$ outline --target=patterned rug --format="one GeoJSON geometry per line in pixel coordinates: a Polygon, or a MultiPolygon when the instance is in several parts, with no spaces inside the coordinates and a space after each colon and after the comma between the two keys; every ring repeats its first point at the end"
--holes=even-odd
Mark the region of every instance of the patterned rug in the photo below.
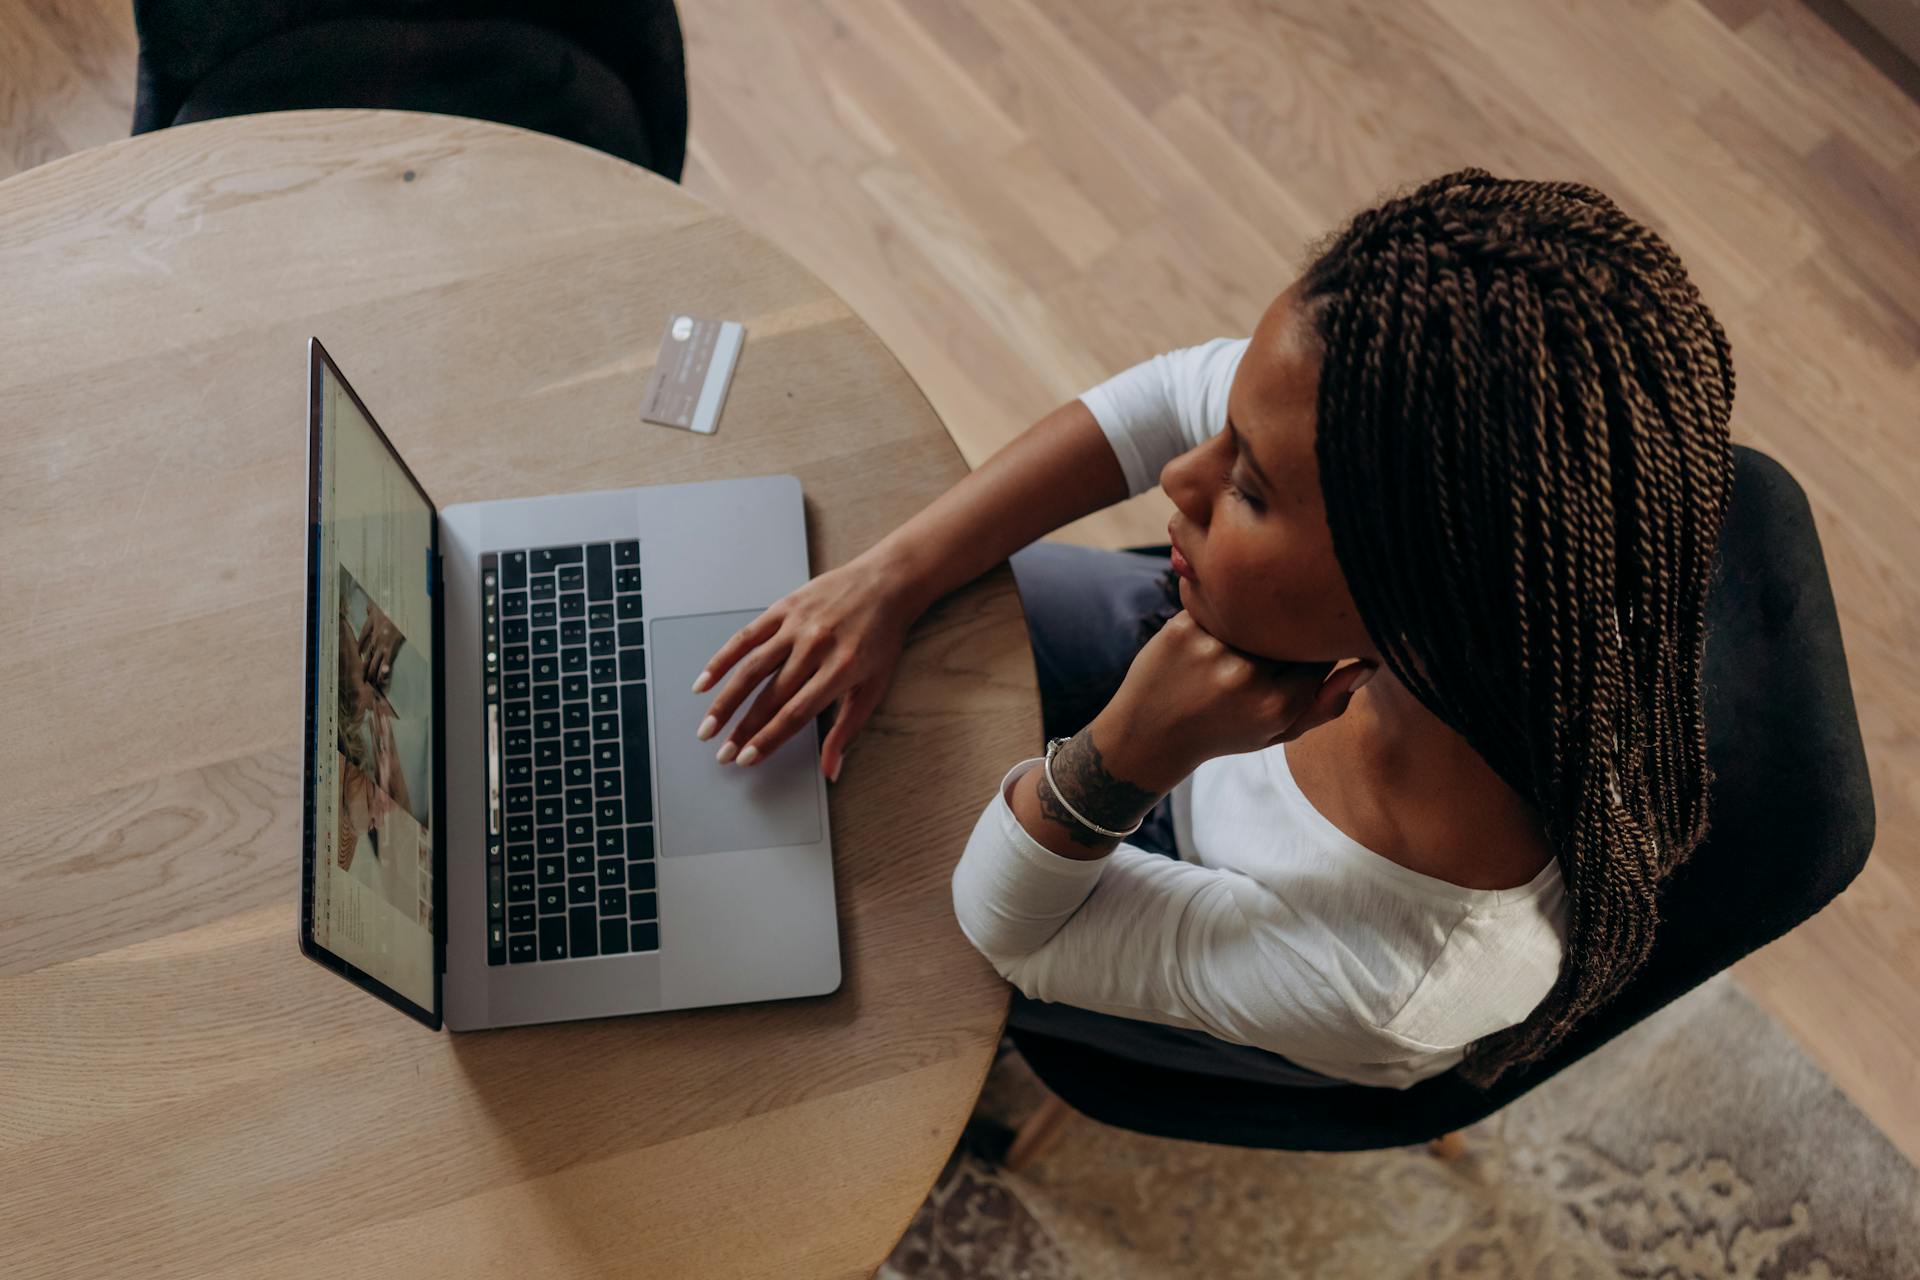
{"type": "MultiPolygon", "coordinates": [[[[1021,1175],[1010,1175],[957,1153],[879,1277],[1020,1280],[1129,1280],[1136,1277],[1379,1277],[1476,1278],[1709,1277],[1749,1280],[1913,1280],[1920,1277],[1920,1175],[1724,973],[1466,1133],[1466,1154],[1445,1162],[1421,1147],[1352,1154],[1260,1152],[1140,1137],[1073,1115],[1053,1148],[1021,1175]]],[[[1043,1091],[1016,1054],[1008,1054],[990,1076],[980,1108],[994,1118],[1017,1121],[1036,1105],[1043,1091]]]]}

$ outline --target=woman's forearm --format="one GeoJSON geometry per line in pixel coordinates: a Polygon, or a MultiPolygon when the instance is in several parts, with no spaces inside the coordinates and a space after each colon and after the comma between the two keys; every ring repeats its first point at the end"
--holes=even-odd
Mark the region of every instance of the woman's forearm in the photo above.
{"type": "Polygon", "coordinates": [[[1031,542],[1083,516],[1128,498],[1125,474],[1092,413],[1077,398],[1046,415],[868,552],[882,562],[921,610],[968,583],[1031,542]]]}

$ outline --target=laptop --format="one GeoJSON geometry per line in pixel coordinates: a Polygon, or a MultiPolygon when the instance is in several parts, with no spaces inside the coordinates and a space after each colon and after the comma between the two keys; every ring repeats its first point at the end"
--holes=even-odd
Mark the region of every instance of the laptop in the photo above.
{"type": "Polygon", "coordinates": [[[810,577],[801,485],[792,474],[436,506],[316,337],[310,343],[304,803],[300,945],[304,954],[434,1029],[462,1030],[827,994],[842,980],[826,797],[815,722],[751,768],[720,764],[694,731],[715,694],[688,692],[698,672],[731,635],[810,577]]]}

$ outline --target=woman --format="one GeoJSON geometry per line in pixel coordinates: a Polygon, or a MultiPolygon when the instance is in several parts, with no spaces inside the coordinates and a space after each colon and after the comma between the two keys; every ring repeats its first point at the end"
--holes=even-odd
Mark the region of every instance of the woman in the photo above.
{"type": "Polygon", "coordinates": [[[1705,594],[1730,490],[1733,372],[1727,340],[1670,248],[1593,188],[1462,170],[1364,212],[1322,245],[1246,342],[1218,341],[1148,360],[1055,412],[872,551],[783,599],[716,653],[697,690],[730,671],[703,738],[773,676],[721,749],[721,760],[762,758],[836,698],[842,701],[822,753],[829,777],[890,678],[905,630],[927,604],[1048,530],[1159,481],[1178,509],[1169,527],[1178,595],[1158,609],[1135,557],[1042,544],[1011,557],[1032,625],[1050,736],[1073,735],[1048,761],[1020,761],[983,814],[954,873],[955,909],[968,936],[1022,992],[1011,1016],[1022,1025],[1189,1069],[1290,1083],[1408,1085],[1451,1068],[1482,1087],[1548,1051],[1643,964],[1656,926],[1656,886],[1705,835],[1707,771],[1700,694],[1705,594]],[[1112,658],[1127,613],[1150,612],[1145,645],[1112,658]]]}

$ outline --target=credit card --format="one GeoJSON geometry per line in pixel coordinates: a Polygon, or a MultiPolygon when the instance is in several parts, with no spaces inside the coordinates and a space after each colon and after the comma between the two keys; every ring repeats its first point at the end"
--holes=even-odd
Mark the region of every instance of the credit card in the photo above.
{"type": "Polygon", "coordinates": [[[641,417],[647,421],[711,435],[716,429],[744,337],[744,327],[737,322],[719,321],[681,314],[669,319],[654,367],[643,390],[641,417]]]}

